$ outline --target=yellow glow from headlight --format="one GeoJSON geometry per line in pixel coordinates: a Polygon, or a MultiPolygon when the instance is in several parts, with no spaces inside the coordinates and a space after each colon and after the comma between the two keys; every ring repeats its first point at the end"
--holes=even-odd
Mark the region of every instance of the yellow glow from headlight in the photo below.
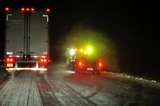
{"type": "Polygon", "coordinates": [[[82,48],[78,51],[83,52],[84,50],[82,48]]]}

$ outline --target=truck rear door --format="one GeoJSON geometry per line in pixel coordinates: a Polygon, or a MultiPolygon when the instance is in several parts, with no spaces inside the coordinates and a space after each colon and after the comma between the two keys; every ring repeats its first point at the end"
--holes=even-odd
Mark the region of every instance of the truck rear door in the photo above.
{"type": "Polygon", "coordinates": [[[20,54],[18,53],[25,51],[23,50],[24,46],[23,48],[24,44],[23,45],[24,40],[23,42],[24,38],[23,40],[24,34],[24,17],[23,13],[22,13],[18,11],[15,10],[10,13],[7,13],[6,18],[6,52],[8,53],[12,53],[16,55],[20,54]]]}
{"type": "Polygon", "coordinates": [[[35,10],[35,12],[31,13],[30,26],[30,52],[33,52],[35,56],[36,55],[48,54],[48,15],[46,15],[45,10],[35,10]]]}

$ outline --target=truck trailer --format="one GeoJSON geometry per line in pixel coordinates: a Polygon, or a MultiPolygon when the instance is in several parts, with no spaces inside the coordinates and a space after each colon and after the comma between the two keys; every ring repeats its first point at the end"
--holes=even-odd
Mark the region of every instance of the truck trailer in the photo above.
{"type": "Polygon", "coordinates": [[[5,30],[6,34],[5,39],[5,61],[6,71],[7,71],[14,74],[14,72],[22,70],[22,71],[29,70],[34,71],[38,73],[46,75],[47,71],[47,67],[49,62],[49,37],[50,39],[49,32],[49,16],[50,10],[49,8],[43,9],[36,9],[32,7],[25,7],[14,9],[7,7],[5,8],[6,14],[6,21],[5,30]]]}

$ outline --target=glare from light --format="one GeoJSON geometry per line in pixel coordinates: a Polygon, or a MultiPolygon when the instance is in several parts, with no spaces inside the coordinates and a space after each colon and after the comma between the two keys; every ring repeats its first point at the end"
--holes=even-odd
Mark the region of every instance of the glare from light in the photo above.
{"type": "Polygon", "coordinates": [[[83,52],[83,49],[80,49],[80,52],[83,52]]]}
{"type": "Polygon", "coordinates": [[[67,70],[66,73],[71,73],[69,74],[75,73],[75,71],[67,70]]]}
{"type": "Polygon", "coordinates": [[[87,48],[87,52],[89,55],[92,51],[92,49],[91,48],[87,48]]]}
{"type": "Polygon", "coordinates": [[[5,54],[10,55],[14,54],[12,53],[14,52],[8,52],[5,54]]]}
{"type": "Polygon", "coordinates": [[[75,50],[73,49],[70,50],[70,55],[75,55],[75,50]]]}

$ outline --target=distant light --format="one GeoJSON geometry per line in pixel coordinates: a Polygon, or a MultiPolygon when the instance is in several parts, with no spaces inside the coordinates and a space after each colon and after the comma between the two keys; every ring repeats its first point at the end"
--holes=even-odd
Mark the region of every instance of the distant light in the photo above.
{"type": "Polygon", "coordinates": [[[7,6],[5,9],[6,12],[9,12],[10,10],[9,6],[8,8],[7,6]]]}

